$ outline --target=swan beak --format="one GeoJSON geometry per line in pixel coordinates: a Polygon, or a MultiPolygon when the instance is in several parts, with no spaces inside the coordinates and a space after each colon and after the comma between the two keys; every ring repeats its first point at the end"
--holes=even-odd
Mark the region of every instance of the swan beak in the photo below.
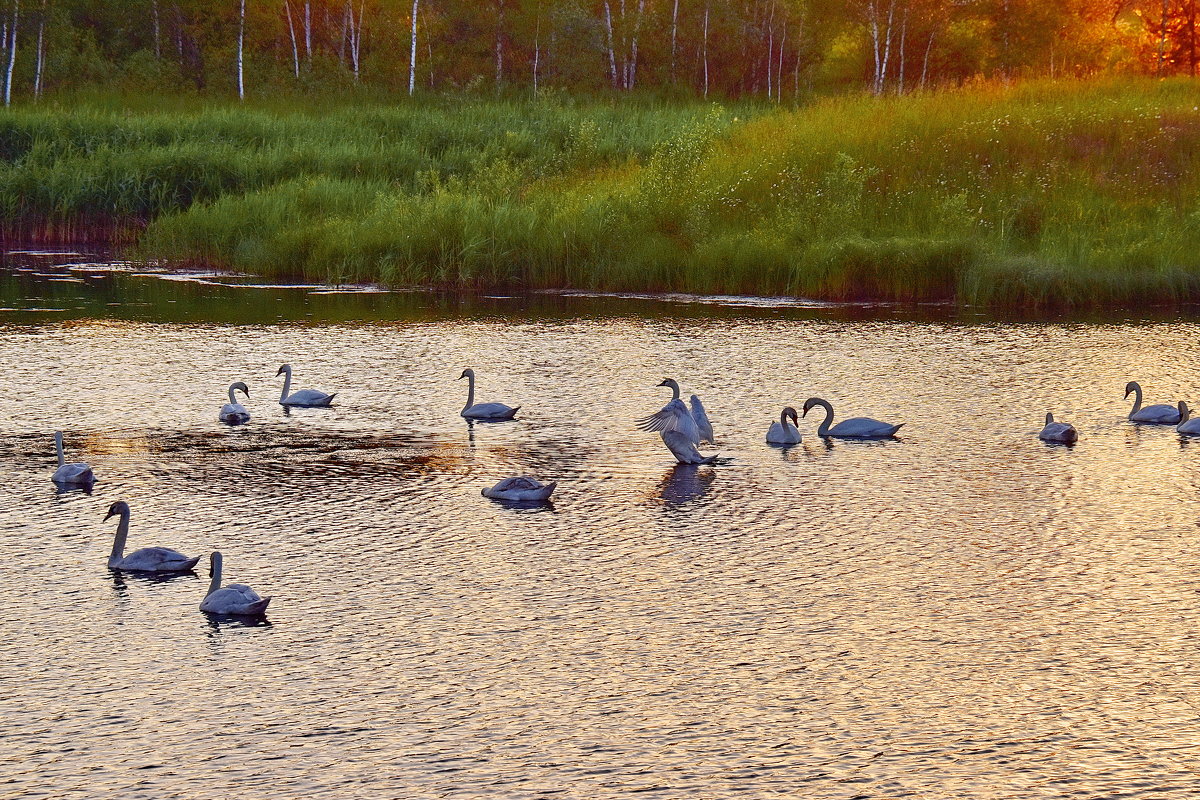
{"type": "Polygon", "coordinates": [[[116,512],[110,509],[109,511],[104,518],[103,521],[107,521],[110,518],[116,514],[116,512]]]}
{"type": "Polygon", "coordinates": [[[805,418],[807,414],[810,409],[810,407],[806,405],[803,409],[801,416],[805,418]]]}
{"type": "Polygon", "coordinates": [[[669,383],[665,380],[656,386],[662,387],[667,386],[669,386],[669,383]]]}
{"type": "Polygon", "coordinates": [[[276,376],[283,374],[283,370],[281,369],[279,369],[276,374],[276,376]]]}

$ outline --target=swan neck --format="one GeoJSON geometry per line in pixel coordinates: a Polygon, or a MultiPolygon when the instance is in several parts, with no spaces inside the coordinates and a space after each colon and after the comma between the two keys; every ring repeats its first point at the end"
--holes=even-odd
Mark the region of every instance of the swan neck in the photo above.
{"type": "Polygon", "coordinates": [[[782,411],[780,417],[780,422],[781,426],[785,432],[788,430],[788,419],[786,411],[782,411]]]}
{"type": "Polygon", "coordinates": [[[677,382],[672,380],[670,384],[673,394],[673,400],[680,400],[681,398],[680,388],[677,382]]]}
{"type": "Polygon", "coordinates": [[[211,575],[212,575],[206,596],[210,595],[219,589],[222,577],[222,559],[218,557],[212,560],[211,565],[211,575]]]}
{"type": "Polygon", "coordinates": [[[65,458],[61,432],[56,432],[55,437],[57,458],[58,466],[61,467],[65,464],[65,458]]]}
{"type": "MultiPolygon", "coordinates": [[[[281,402],[286,400],[289,396],[290,387],[292,379],[292,373],[291,369],[284,370],[285,379],[280,399],[281,402]]],[[[231,402],[233,402],[233,392],[231,387],[230,394],[231,402]]]]}
{"type": "Polygon", "coordinates": [[[126,544],[129,529],[130,517],[130,512],[127,510],[121,513],[120,519],[114,539],[113,546],[109,560],[109,565],[113,566],[121,561],[126,544]]]}
{"type": "Polygon", "coordinates": [[[469,383],[468,386],[468,395],[464,411],[470,408],[474,405],[475,381],[475,376],[473,372],[467,375],[469,383]]]}
{"type": "Polygon", "coordinates": [[[229,401],[231,405],[236,403],[234,388],[231,386],[228,393],[229,401]]]}
{"type": "Polygon", "coordinates": [[[1134,385],[1135,402],[1131,413],[1135,413],[1141,409],[1143,400],[1143,394],[1140,385],[1134,385]]]}
{"type": "Polygon", "coordinates": [[[1180,401],[1178,408],[1180,415],[1180,425],[1189,420],[1190,416],[1190,410],[1185,401],[1180,401]]]}
{"type": "Polygon", "coordinates": [[[826,414],[818,429],[818,436],[827,436],[834,414],[831,404],[823,400],[821,400],[816,403],[825,409],[826,414]]]}

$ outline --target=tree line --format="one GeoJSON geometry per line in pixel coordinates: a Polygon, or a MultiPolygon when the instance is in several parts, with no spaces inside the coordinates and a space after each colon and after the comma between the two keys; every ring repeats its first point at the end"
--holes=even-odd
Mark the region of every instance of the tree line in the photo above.
{"type": "Polygon", "coordinates": [[[5,104],[20,96],[38,98],[48,91],[100,84],[148,90],[187,88],[221,93],[278,93],[362,84],[400,93],[447,90],[629,92],[641,89],[678,96],[759,97],[783,103],[815,92],[861,88],[877,94],[899,93],[982,78],[1058,77],[1113,72],[1197,74],[1197,0],[612,0],[3,0],[0,4],[0,64],[5,104]]]}

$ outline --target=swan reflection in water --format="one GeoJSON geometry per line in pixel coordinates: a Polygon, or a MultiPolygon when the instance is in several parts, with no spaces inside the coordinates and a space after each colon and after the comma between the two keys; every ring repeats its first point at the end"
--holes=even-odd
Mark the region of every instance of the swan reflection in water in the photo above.
{"type": "Polygon", "coordinates": [[[716,477],[716,471],[706,466],[678,464],[667,472],[658,484],[656,493],[664,503],[670,506],[684,505],[699,499],[709,492],[716,477]]]}

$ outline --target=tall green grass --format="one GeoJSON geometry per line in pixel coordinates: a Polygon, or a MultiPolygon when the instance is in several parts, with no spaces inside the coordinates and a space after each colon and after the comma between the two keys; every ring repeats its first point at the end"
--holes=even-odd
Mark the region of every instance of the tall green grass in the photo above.
{"type": "Polygon", "coordinates": [[[419,105],[338,106],[332,110],[215,108],[197,111],[17,110],[0,116],[0,220],[10,231],[110,227],[134,231],[146,257],[334,281],[377,280],[398,285],[795,294],[834,299],[946,300],[1014,306],[1127,305],[1200,301],[1200,85],[1184,80],[988,86],[899,98],[843,97],[798,110],[544,102],[448,102],[419,105]]]}

